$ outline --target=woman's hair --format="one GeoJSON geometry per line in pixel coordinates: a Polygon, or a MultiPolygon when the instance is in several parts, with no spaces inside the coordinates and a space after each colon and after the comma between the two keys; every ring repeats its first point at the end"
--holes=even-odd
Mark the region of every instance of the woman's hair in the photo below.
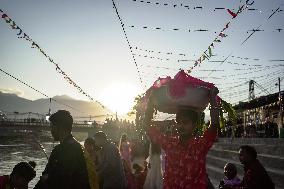
{"type": "Polygon", "coordinates": [[[127,134],[122,134],[122,135],[120,139],[121,142],[126,142],[127,140],[127,134]]]}
{"type": "Polygon", "coordinates": [[[32,180],[36,175],[36,171],[34,169],[36,165],[37,164],[33,161],[28,162],[30,163],[26,162],[21,162],[14,166],[13,171],[12,170],[11,176],[17,175],[17,176],[25,178],[28,182],[32,180]]]}
{"type": "MultiPolygon", "coordinates": [[[[88,147],[92,148],[91,149],[91,150],[95,150],[95,141],[92,137],[88,137],[84,142],[84,148],[88,151],[89,150],[88,147]]],[[[91,153],[90,151],[89,153],[91,153]]]]}
{"type": "Polygon", "coordinates": [[[122,134],[120,139],[119,146],[119,150],[122,151],[122,144],[123,142],[127,142],[127,134],[122,134]]]}
{"type": "Polygon", "coordinates": [[[84,144],[94,145],[95,144],[95,140],[91,137],[88,137],[84,142],[84,144]]]}
{"type": "Polygon", "coordinates": [[[95,140],[97,138],[105,140],[107,140],[107,135],[102,131],[100,131],[94,134],[94,136],[95,140]]]}

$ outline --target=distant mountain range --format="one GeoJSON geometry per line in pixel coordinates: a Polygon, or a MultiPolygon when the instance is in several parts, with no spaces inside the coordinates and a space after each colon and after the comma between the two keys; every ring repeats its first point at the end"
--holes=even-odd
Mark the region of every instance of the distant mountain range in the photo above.
{"type": "Polygon", "coordinates": [[[0,92],[0,111],[5,112],[17,112],[21,113],[30,112],[42,114],[47,114],[50,108],[52,114],[58,110],[63,109],[67,110],[71,113],[73,117],[88,117],[89,115],[96,116],[95,120],[100,121],[104,121],[107,116],[99,116],[102,115],[108,115],[106,114],[112,115],[113,113],[109,110],[107,108],[103,108],[99,103],[74,99],[66,95],[52,97],[56,100],[56,102],[52,100],[50,104],[49,98],[44,98],[36,100],[30,100],[20,97],[15,94],[7,93],[0,92]]]}

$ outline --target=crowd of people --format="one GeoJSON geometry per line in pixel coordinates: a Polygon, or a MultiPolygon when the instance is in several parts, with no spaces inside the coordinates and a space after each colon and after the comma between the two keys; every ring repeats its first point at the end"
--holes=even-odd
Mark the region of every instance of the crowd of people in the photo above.
{"type": "Polygon", "coordinates": [[[118,143],[120,137],[123,133],[127,133],[130,138],[137,138],[137,133],[135,125],[133,121],[131,123],[130,121],[116,118],[107,118],[104,123],[105,124],[99,125],[97,125],[98,129],[109,135],[107,136],[113,140],[113,142],[118,143]]]}
{"type": "MultiPolygon", "coordinates": [[[[129,140],[126,134],[121,135],[119,144],[112,143],[105,132],[101,131],[97,132],[93,137],[87,138],[83,147],[71,134],[73,119],[69,112],[64,110],[60,110],[50,116],[51,129],[51,133],[55,141],[60,142],[52,151],[45,169],[34,189],[95,189],[203,189],[214,188],[211,183],[206,171],[206,158],[207,154],[217,137],[217,131],[219,127],[219,116],[220,108],[216,100],[216,96],[218,92],[217,88],[210,89],[210,109],[211,123],[201,136],[196,136],[195,132],[200,116],[198,112],[188,109],[180,108],[176,114],[176,134],[163,131],[158,127],[152,125],[152,120],[153,110],[150,108],[146,111],[144,129],[146,132],[150,146],[145,142],[137,140],[129,140]]],[[[233,164],[226,164],[224,170],[225,177],[220,183],[219,188],[228,189],[257,189],[262,188],[269,189],[273,189],[274,185],[266,171],[257,159],[257,154],[254,148],[250,146],[241,146],[239,150],[239,157],[240,161],[244,166],[244,178],[241,180],[236,177],[236,170],[233,164]]],[[[24,162],[26,168],[26,172],[17,171],[17,164],[10,176],[0,177],[0,189],[12,188],[23,189],[27,189],[29,181],[33,179],[35,175],[34,169],[29,164],[24,162]]]]}
{"type": "Polygon", "coordinates": [[[219,133],[219,137],[232,137],[233,135],[233,128],[234,130],[234,137],[241,138],[241,137],[248,138],[278,138],[279,136],[279,131],[277,123],[276,123],[272,120],[268,118],[266,118],[264,122],[256,123],[247,123],[244,127],[244,125],[241,119],[239,119],[238,118],[236,127],[234,126],[233,125],[230,121],[226,123],[225,128],[223,131],[219,133]]]}

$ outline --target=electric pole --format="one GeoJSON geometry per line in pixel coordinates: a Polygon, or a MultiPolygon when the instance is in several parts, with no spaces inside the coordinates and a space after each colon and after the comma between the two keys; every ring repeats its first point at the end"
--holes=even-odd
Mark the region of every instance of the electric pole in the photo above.
{"type": "MultiPolygon", "coordinates": [[[[255,91],[254,86],[255,82],[254,80],[250,80],[249,83],[249,101],[251,101],[255,99],[255,91]]],[[[252,117],[252,113],[250,110],[249,117],[249,123],[252,123],[252,120],[253,119],[253,121],[255,121],[255,117],[256,111],[254,108],[253,117],[253,118],[252,117]]]]}
{"type": "Polygon", "coordinates": [[[254,99],[255,99],[255,95],[254,84],[255,83],[254,80],[250,80],[249,83],[249,95],[248,100],[250,101],[254,99]]]}
{"type": "Polygon", "coordinates": [[[282,100],[281,89],[280,85],[281,87],[280,83],[281,81],[279,76],[278,78],[278,82],[279,96],[279,105],[280,109],[279,113],[280,119],[280,128],[283,128],[283,115],[282,100]]]}

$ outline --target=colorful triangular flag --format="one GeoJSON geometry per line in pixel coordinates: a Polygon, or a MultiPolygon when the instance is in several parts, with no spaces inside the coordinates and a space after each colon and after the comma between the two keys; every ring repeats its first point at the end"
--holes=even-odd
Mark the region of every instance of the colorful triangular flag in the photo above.
{"type": "Polygon", "coordinates": [[[209,53],[209,57],[213,56],[212,55],[212,51],[210,45],[208,49],[209,53]]]}
{"type": "Polygon", "coordinates": [[[237,14],[233,12],[229,9],[227,9],[228,13],[234,18],[238,15],[237,14]]]}

